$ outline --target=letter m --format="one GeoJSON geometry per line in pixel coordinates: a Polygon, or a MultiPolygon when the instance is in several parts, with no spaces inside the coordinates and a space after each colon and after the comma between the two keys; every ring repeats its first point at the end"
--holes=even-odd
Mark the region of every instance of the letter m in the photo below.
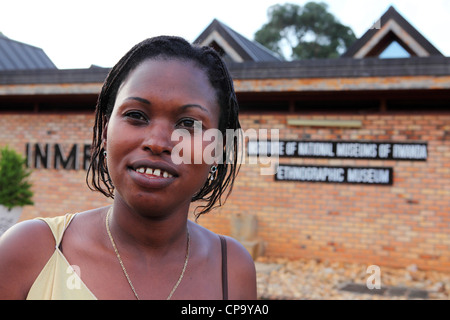
{"type": "Polygon", "coordinates": [[[78,145],[74,144],[67,158],[64,157],[63,153],[59,144],[56,144],[55,146],[54,165],[55,169],[60,169],[62,163],[63,168],[67,170],[74,169],[72,170],[77,170],[79,169],[79,165],[77,157],[78,157],[78,145]]]}

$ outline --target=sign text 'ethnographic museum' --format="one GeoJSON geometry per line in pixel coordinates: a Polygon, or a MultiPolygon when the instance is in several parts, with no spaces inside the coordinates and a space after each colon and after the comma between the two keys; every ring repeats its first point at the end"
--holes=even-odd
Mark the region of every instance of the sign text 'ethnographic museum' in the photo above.
{"type": "Polygon", "coordinates": [[[317,166],[289,165],[279,165],[275,177],[276,181],[310,182],[323,183],[356,184],[383,185],[393,185],[393,168],[352,167],[317,166]]]}

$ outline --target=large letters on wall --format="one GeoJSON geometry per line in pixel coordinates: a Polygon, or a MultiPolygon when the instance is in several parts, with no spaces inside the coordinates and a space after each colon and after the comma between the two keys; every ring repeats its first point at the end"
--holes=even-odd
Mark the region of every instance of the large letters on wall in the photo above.
{"type": "Polygon", "coordinates": [[[75,144],[71,147],[69,152],[64,152],[64,148],[59,144],[46,144],[42,145],[38,143],[28,143],[26,146],[26,155],[28,167],[33,167],[39,169],[54,169],[77,170],[81,169],[85,170],[89,167],[90,159],[90,151],[91,145],[87,144],[81,145],[75,144]]]}

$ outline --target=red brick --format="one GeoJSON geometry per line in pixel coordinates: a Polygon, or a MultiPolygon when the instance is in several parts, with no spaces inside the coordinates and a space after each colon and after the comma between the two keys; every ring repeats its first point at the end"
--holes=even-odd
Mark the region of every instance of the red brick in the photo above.
{"type": "MultiPolygon", "coordinates": [[[[309,134],[313,140],[351,140],[366,139],[370,141],[428,142],[429,152],[428,162],[307,159],[281,159],[280,163],[316,165],[371,166],[388,166],[394,168],[394,186],[388,187],[275,182],[273,177],[259,176],[259,166],[243,165],[235,184],[233,192],[224,207],[200,218],[199,223],[219,234],[230,234],[230,216],[235,213],[254,214],[258,220],[258,235],[266,244],[266,255],[286,258],[307,257],[364,263],[377,260],[381,264],[401,266],[416,264],[421,268],[440,269],[445,268],[450,269],[450,199],[449,195],[450,167],[450,150],[442,132],[450,119],[447,114],[403,115],[386,113],[369,115],[300,115],[304,119],[338,119],[363,121],[363,129],[301,128],[287,126],[285,119],[294,117],[278,114],[242,114],[241,121],[243,128],[264,129],[280,127],[280,139],[302,140],[303,134],[309,134]]],[[[24,155],[26,143],[58,143],[67,148],[74,144],[91,143],[93,114],[0,114],[0,146],[8,144],[24,155]]],[[[83,171],[62,171],[35,169],[32,175],[35,205],[25,208],[22,220],[40,216],[52,216],[94,208],[111,203],[100,194],[92,192],[87,188],[83,171]]]]}

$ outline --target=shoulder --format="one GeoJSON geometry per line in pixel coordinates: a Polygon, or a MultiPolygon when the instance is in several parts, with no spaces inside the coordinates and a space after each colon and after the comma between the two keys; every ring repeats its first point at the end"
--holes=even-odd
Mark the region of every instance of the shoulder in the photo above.
{"type": "Polygon", "coordinates": [[[254,261],[246,248],[238,241],[230,237],[225,237],[227,244],[228,281],[229,293],[229,300],[256,300],[256,274],[254,261]]]}
{"type": "MultiPolygon", "coordinates": [[[[242,244],[236,240],[227,236],[222,237],[226,240],[227,250],[228,293],[230,300],[256,300],[256,274],[254,262],[250,254],[242,244]]],[[[198,250],[204,250],[204,257],[214,257],[219,258],[221,247],[219,236],[211,231],[195,223],[191,222],[190,227],[196,234],[202,245],[198,250]]]]}
{"type": "Polygon", "coordinates": [[[29,220],[17,224],[4,233],[0,238],[0,299],[25,299],[28,292],[35,279],[53,253],[55,245],[55,241],[51,231],[47,224],[43,221],[39,220],[29,220]]]}
{"type": "MultiPolygon", "coordinates": [[[[244,246],[237,240],[227,236],[224,236],[227,246],[227,261],[228,283],[228,292],[230,300],[256,300],[257,296],[256,291],[256,274],[254,262],[250,254],[244,246]]],[[[191,222],[190,227],[196,231],[196,234],[201,236],[202,246],[208,256],[217,256],[214,253],[220,252],[221,248],[220,239],[218,235],[207,229],[195,223],[191,222]]]]}

